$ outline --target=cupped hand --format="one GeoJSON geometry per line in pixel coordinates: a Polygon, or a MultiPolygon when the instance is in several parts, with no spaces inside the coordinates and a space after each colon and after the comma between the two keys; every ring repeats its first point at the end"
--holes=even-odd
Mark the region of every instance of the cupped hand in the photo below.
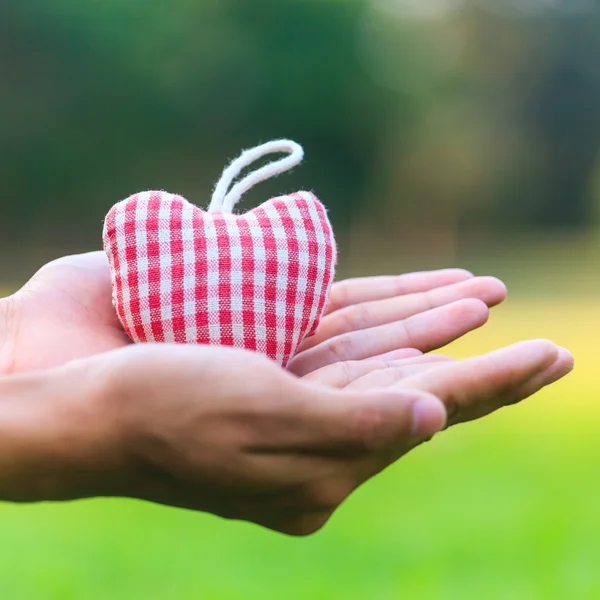
{"type": "Polygon", "coordinates": [[[401,373],[394,366],[365,373],[356,372],[340,389],[291,375],[257,354],[225,348],[158,345],[138,346],[75,362],[55,371],[61,387],[79,390],[60,422],[67,432],[69,460],[84,461],[68,467],[59,458],[53,461],[61,475],[74,471],[80,479],[77,488],[62,488],[59,499],[100,495],[122,495],[185,508],[210,512],[227,518],[250,521],[286,534],[305,535],[322,528],[340,504],[359,486],[448,425],[479,418],[502,407],[516,403],[567,374],[574,364],[571,355],[548,341],[525,342],[481,357],[429,365],[403,364],[401,373]],[[97,391],[82,401],[82,390],[90,387],[97,391]]]}
{"type": "Polygon", "coordinates": [[[74,359],[85,357],[127,346],[132,342],[123,330],[112,303],[112,289],[108,261],[102,251],[60,258],[42,267],[23,288],[11,296],[0,301],[0,374],[26,372],[59,366],[74,359]]]}
{"type": "MultiPolygon", "coordinates": [[[[505,298],[506,291],[502,283],[491,277],[476,277],[463,270],[450,269],[440,271],[348,280],[333,285],[328,314],[324,317],[317,335],[306,340],[289,366],[293,373],[303,377],[330,364],[335,371],[343,367],[343,363],[387,354],[389,360],[413,357],[442,346],[485,323],[489,307],[499,303],[505,298]]],[[[73,360],[120,348],[130,344],[113,308],[109,267],[103,251],[60,258],[46,265],[17,293],[0,301],[0,373],[18,373],[54,367],[73,360]]]]}

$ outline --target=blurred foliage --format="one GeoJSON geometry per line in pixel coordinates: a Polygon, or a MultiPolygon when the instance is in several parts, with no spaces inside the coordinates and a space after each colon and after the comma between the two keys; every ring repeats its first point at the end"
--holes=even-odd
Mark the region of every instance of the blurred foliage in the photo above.
{"type": "Polygon", "coordinates": [[[343,246],[343,234],[359,226],[395,240],[416,229],[456,235],[458,231],[496,231],[586,227],[595,217],[600,109],[600,72],[596,67],[600,46],[600,8],[582,0],[421,0],[172,0],[168,3],[143,0],[4,0],[0,4],[0,190],[3,195],[0,231],[4,242],[98,246],[101,219],[113,203],[134,192],[150,188],[168,189],[204,206],[223,166],[243,148],[277,137],[291,137],[302,143],[308,152],[305,166],[250,193],[245,206],[296,188],[313,188],[329,207],[343,246]]]}

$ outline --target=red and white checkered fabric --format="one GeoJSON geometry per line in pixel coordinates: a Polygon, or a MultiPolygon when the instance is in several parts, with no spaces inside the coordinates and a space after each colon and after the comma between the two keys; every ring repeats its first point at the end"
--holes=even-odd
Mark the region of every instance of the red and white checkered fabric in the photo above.
{"type": "Polygon", "coordinates": [[[273,199],[242,215],[203,211],[180,196],[162,192],[153,191],[137,194],[115,205],[106,217],[103,238],[112,273],[114,305],[125,330],[134,342],[168,342],[227,345],[257,351],[285,366],[305,337],[314,333],[324,312],[334,276],[336,249],[333,232],[324,207],[312,193],[302,192],[273,199]]]}

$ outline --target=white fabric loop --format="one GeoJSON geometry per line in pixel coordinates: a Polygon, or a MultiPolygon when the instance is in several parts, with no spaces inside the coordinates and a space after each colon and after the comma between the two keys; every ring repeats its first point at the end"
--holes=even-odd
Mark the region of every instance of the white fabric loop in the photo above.
{"type": "Polygon", "coordinates": [[[243,194],[259,183],[291,169],[296,166],[303,160],[304,152],[300,145],[290,140],[276,140],[249,150],[246,150],[226,168],[214,191],[208,212],[216,212],[231,213],[243,194]],[[274,153],[286,153],[290,156],[272,162],[253,172],[248,175],[230,189],[233,182],[239,175],[241,171],[262,157],[274,153]]]}

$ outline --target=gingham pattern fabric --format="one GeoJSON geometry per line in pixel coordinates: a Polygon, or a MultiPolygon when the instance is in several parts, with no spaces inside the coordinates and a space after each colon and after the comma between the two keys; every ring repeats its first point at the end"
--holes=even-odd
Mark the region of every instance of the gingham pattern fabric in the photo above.
{"type": "Polygon", "coordinates": [[[153,191],[137,194],[115,205],[107,215],[103,235],[104,247],[110,263],[113,287],[113,302],[124,329],[134,342],[167,342],[226,345],[261,352],[285,367],[305,337],[314,333],[325,310],[333,279],[336,256],[335,240],[325,209],[312,193],[302,192],[273,199],[242,215],[203,211],[180,196],[162,192],[153,191]]]}

